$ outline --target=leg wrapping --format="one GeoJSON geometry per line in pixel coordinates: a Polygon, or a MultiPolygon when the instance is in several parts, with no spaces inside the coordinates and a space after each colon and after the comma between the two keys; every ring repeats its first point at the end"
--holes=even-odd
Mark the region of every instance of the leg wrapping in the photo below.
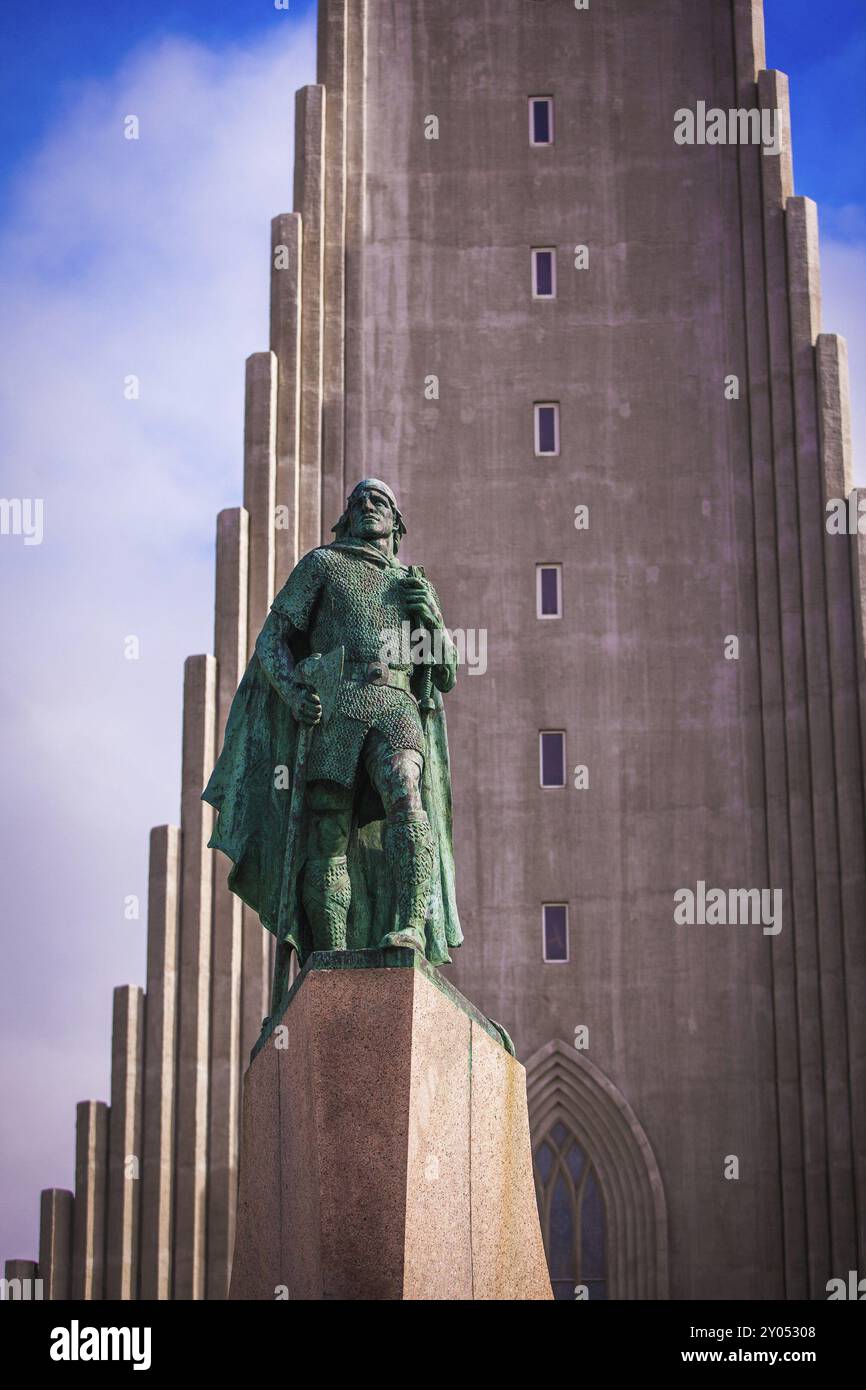
{"type": "Polygon", "coordinates": [[[351,888],[345,855],[326,858],[312,858],[307,861],[303,882],[303,903],[312,930],[314,949],[322,951],[346,950],[348,912],[351,899],[351,888]]]}
{"type": "Polygon", "coordinates": [[[434,863],[434,846],[432,832],[426,812],[397,813],[388,818],[385,831],[385,845],[389,871],[394,884],[397,909],[396,931],[387,936],[382,944],[395,945],[410,945],[423,952],[425,945],[425,923],[434,863]]]}

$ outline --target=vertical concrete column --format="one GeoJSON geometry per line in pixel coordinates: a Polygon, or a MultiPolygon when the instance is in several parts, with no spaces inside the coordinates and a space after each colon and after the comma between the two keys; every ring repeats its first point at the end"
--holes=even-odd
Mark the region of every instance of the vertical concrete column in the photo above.
{"type": "MultiPolygon", "coordinates": [[[[758,637],[762,689],[761,710],[768,856],[767,884],[782,889],[789,930],[774,939],[770,952],[774,1004],[776,1087],[782,1202],[784,1266],[784,1294],[789,1298],[805,1298],[807,1285],[801,1260],[796,1255],[805,1243],[805,1212],[794,954],[792,928],[791,828],[788,811],[788,754],[785,721],[778,712],[785,709],[781,584],[778,559],[780,521],[776,507],[776,479],[767,319],[768,309],[764,238],[764,156],[759,148],[745,145],[738,148],[745,317],[758,637]]],[[[738,77],[737,106],[749,109],[757,104],[756,69],[763,64],[763,41],[756,47],[755,6],[750,0],[735,0],[735,45],[738,77]]]]}
{"type": "Polygon", "coordinates": [[[104,1297],[105,1281],[105,1247],[108,1171],[108,1138],[109,1116],[107,1103],[99,1101],[85,1101],[78,1104],[76,1110],[76,1157],[73,1235],[73,1265],[72,1298],[78,1300],[99,1300],[104,1297]]]}
{"type": "Polygon", "coordinates": [[[106,1259],[106,1298],[113,1300],[131,1300],[137,1297],[142,1121],[142,1080],[144,1021],[144,993],[139,986],[120,986],[114,990],[112,1042],[111,1101],[109,1128],[109,1154],[107,1246],[106,1259]]]}
{"type": "MultiPolygon", "coordinates": [[[[861,1002],[866,992],[866,938],[862,926],[866,911],[858,907],[863,858],[863,771],[866,767],[866,536],[858,533],[846,542],[844,537],[827,537],[827,574],[833,577],[846,551],[849,569],[849,590],[852,596],[851,623],[845,623],[844,612],[832,629],[834,649],[839,645],[848,653],[856,672],[856,685],[834,693],[834,711],[838,702],[852,695],[858,707],[859,760],[852,751],[848,766],[838,766],[838,788],[845,815],[841,817],[842,843],[842,889],[845,895],[845,997],[847,1004],[849,1091],[851,1095],[852,1165],[858,1192],[866,1191],[866,1018],[861,1002]]],[[[828,409],[822,411],[824,434],[833,466],[828,483],[837,499],[852,492],[856,517],[860,506],[866,507],[866,488],[852,487],[851,448],[851,419],[848,396],[848,355],[844,339],[822,334],[817,354],[820,398],[828,409]]],[[[862,1269],[866,1262],[866,1208],[860,1201],[856,1218],[856,1257],[851,1267],[862,1269]]],[[[834,718],[838,727],[845,728],[843,711],[834,718]]]]}
{"type": "MultiPolygon", "coordinates": [[[[759,74],[759,107],[779,112],[781,151],[777,156],[761,155],[771,411],[777,526],[777,560],[780,588],[783,679],[791,844],[791,891],[784,900],[786,928],[780,935],[788,938],[773,960],[791,970],[783,989],[793,989],[803,1165],[803,1198],[809,1255],[808,1292],[814,1297],[829,1259],[827,1192],[826,1127],[822,1100],[824,1064],[818,972],[815,837],[805,637],[803,620],[803,587],[795,428],[792,407],[793,381],[789,312],[785,206],[793,191],[787,77],[775,71],[759,74]]],[[[788,1009],[787,996],[780,1007],[788,1009]]]]}
{"type": "MultiPolygon", "coordinates": [[[[855,617],[855,642],[858,654],[858,663],[861,675],[866,674],[866,537],[858,531],[853,548],[852,561],[852,577],[855,617]]],[[[856,488],[853,505],[859,516],[859,509],[866,500],[866,488],[856,488]]],[[[866,707],[863,703],[864,690],[861,683],[861,709],[866,716],[866,707]]],[[[864,738],[866,738],[866,720],[862,720],[864,727],[864,738]]],[[[866,744],[864,744],[864,761],[866,761],[866,744]]]]}
{"type": "MultiPolygon", "coordinates": [[[[852,1268],[856,1258],[854,1169],[845,987],[842,862],[839,821],[848,808],[840,801],[837,756],[849,766],[853,755],[859,765],[859,740],[834,721],[833,691],[836,684],[831,664],[829,568],[832,563],[825,523],[825,485],[820,454],[815,345],[822,325],[817,206],[808,198],[790,197],[786,206],[789,302],[802,566],[803,605],[814,822],[821,1032],[823,1041],[829,1212],[829,1257],[824,1271],[817,1270],[815,1293],[840,1268],[852,1268]]],[[[862,882],[863,852],[851,867],[862,882]]],[[[856,921],[863,921],[863,897],[856,907],[856,921]]]]}
{"type": "Polygon", "coordinates": [[[39,1269],[43,1284],[43,1297],[48,1300],[69,1300],[72,1290],[72,1242],[74,1199],[71,1191],[60,1189],[45,1189],[40,1194],[40,1224],[39,1269]]]}
{"type": "MultiPolygon", "coordinates": [[[[858,689],[862,754],[864,767],[866,767],[866,535],[860,533],[858,528],[858,534],[853,538],[850,559],[853,606],[855,659],[858,671],[858,689]]],[[[853,489],[854,495],[853,505],[855,512],[859,517],[861,506],[866,513],[866,488],[858,487],[853,489]]]]}
{"type": "Polygon", "coordinates": [[[347,0],[345,52],[346,83],[345,150],[346,183],[345,188],[344,250],[345,274],[344,303],[344,487],[375,470],[367,467],[362,451],[366,435],[364,420],[364,382],[365,340],[363,330],[364,313],[365,163],[366,129],[366,54],[367,0],[347,0]],[[352,440],[352,462],[345,461],[345,440],[352,440]]]}
{"type": "Polygon", "coordinates": [[[344,459],[345,412],[344,395],[345,360],[346,174],[348,45],[347,0],[327,0],[318,17],[318,81],[327,93],[327,118],[325,136],[324,179],[322,402],[322,524],[324,541],[330,540],[329,529],[342,513],[345,496],[344,459]]]}
{"type": "Polygon", "coordinates": [[[211,960],[213,856],[207,845],[213,825],[213,811],[200,797],[214,764],[216,701],[216,661],[211,655],[189,657],[185,664],[181,811],[182,851],[178,1000],[178,1040],[175,1125],[173,1296],[178,1299],[202,1299],[205,1295],[208,1076],[210,1045],[210,982],[211,960]]]}
{"type": "MultiPolygon", "coordinates": [[[[7,1286],[4,1296],[4,1301],[30,1301],[36,1299],[38,1291],[37,1281],[40,1277],[36,1261],[11,1259],[5,1262],[4,1276],[7,1286]]],[[[46,1296],[43,1284],[41,1295],[46,1296]]]]}
{"type": "MultiPolygon", "coordinates": [[[[843,869],[842,884],[846,920],[854,920],[847,904],[855,865],[862,861],[863,827],[863,768],[866,764],[866,744],[862,744],[860,761],[852,757],[850,744],[859,742],[861,734],[858,699],[861,607],[856,580],[858,537],[830,536],[824,523],[834,722],[838,737],[836,777],[840,808],[840,843],[843,869]]],[[[815,351],[819,433],[825,518],[827,501],[848,499],[854,487],[853,475],[848,356],[846,340],[837,334],[823,333],[818,336],[815,351]]]]}
{"type": "MultiPolygon", "coordinates": [[[[301,386],[301,343],[302,263],[304,239],[301,218],[298,213],[280,214],[271,223],[270,347],[277,359],[277,381],[275,430],[276,470],[275,489],[276,499],[275,530],[274,589],[279,589],[296,563],[299,553],[299,521],[301,386]]],[[[256,409],[250,420],[256,442],[261,440],[265,416],[259,366],[258,392],[251,403],[256,409]]]]}
{"type": "Polygon", "coordinates": [[[144,1113],[140,1251],[140,1298],[147,1300],[164,1300],[171,1297],[171,1262],[173,1163],[177,1011],[178,937],[181,838],[178,826],[161,826],[151,830],[148,896],[147,983],[145,1005],[144,1113]]]}
{"type": "MultiPolygon", "coordinates": [[[[236,1215],[241,1066],[240,1037],[242,938],[242,903],[226,884],[230,863],[220,852],[211,852],[214,872],[211,1034],[208,1175],[207,1298],[220,1299],[227,1297],[236,1215]]],[[[217,663],[217,749],[222,747],[229,710],[246,664],[248,589],[249,514],[242,508],[220,512],[217,527],[215,652],[217,663]]]]}
{"type": "MultiPolygon", "coordinates": [[[[244,505],[249,515],[249,542],[247,628],[247,656],[252,657],[255,642],[268,613],[276,587],[276,536],[275,523],[277,456],[278,358],[274,351],[254,354],[247,360],[244,456],[244,505]]],[[[289,233],[292,252],[294,271],[272,269],[272,311],[277,340],[287,328],[287,342],[280,348],[286,364],[286,398],[290,407],[282,429],[290,444],[287,478],[291,476],[292,515],[296,518],[298,391],[299,218],[294,213],[285,219],[275,218],[276,234],[289,233]]],[[[240,1060],[241,1076],[268,1009],[270,970],[269,935],[261,926],[257,914],[242,904],[242,942],[240,1060]]],[[[294,538],[291,552],[282,557],[288,568],[279,578],[281,586],[294,560],[294,538]]],[[[284,542],[289,532],[282,530],[284,542]]]]}
{"type": "MultiPolygon", "coordinates": [[[[301,328],[299,511],[298,544],[301,555],[321,543],[323,530],[321,495],[323,352],[325,169],[325,92],[322,86],[310,85],[297,92],[296,116],[295,204],[303,223],[301,328]]],[[[336,517],[327,521],[329,528],[336,517]]]]}
{"type": "MultiPolygon", "coordinates": [[[[738,859],[745,882],[767,884],[771,882],[769,832],[767,823],[764,733],[760,716],[762,685],[758,582],[754,570],[755,542],[755,506],[752,483],[748,332],[744,312],[743,241],[739,150],[719,151],[715,172],[719,189],[720,236],[718,240],[720,275],[717,283],[722,311],[723,337],[718,341],[719,358],[708,357],[708,371],[715,374],[723,362],[725,373],[737,374],[740,398],[729,401],[718,391],[707,427],[733,465],[728,501],[730,519],[718,523],[730,527],[731,562],[749,578],[737,585],[735,604],[729,612],[727,631],[740,635],[740,660],[735,664],[741,709],[755,711],[755,717],[742,718],[738,732],[742,753],[737,770],[743,785],[744,824],[738,859]]],[[[763,1056],[772,1055],[772,970],[769,952],[764,952],[748,967],[755,989],[766,1003],[760,1010],[763,1056]]],[[[757,1236],[763,1250],[757,1257],[762,1268],[779,1269],[781,1248],[781,1214],[777,1205],[762,1223],[757,1236]]],[[[713,7],[708,19],[707,43],[713,43],[713,51],[732,51],[732,15],[729,7],[713,7]]],[[[772,1065],[762,1071],[764,1091],[758,1103],[763,1112],[774,1105],[775,1081],[772,1065]]],[[[734,71],[725,71],[724,104],[740,106],[734,71]]],[[[755,1230],[744,1205],[742,1213],[751,1230],[755,1230]]],[[[750,70],[753,107],[755,86],[753,66],[750,70]]]]}
{"type": "Polygon", "coordinates": [[[741,100],[743,95],[742,86],[756,83],[758,74],[766,65],[763,0],[732,0],[736,68],[741,100]]]}
{"type": "MultiPolygon", "coordinates": [[[[757,278],[744,275],[743,182],[740,166],[744,149],[759,181],[755,146],[718,150],[712,161],[719,194],[712,211],[704,207],[704,226],[719,218],[718,257],[713,288],[721,313],[715,352],[707,352],[707,376],[714,384],[724,375],[735,374],[739,386],[736,400],[720,389],[705,404],[707,432],[721,452],[712,476],[728,476],[724,496],[713,496],[710,505],[716,533],[728,536],[730,548],[725,556],[715,555],[720,574],[741,576],[712,623],[712,630],[724,612],[724,632],[739,634],[739,659],[728,667],[740,715],[735,775],[741,788],[743,818],[738,842],[729,836],[723,850],[727,882],[769,885],[778,881],[776,864],[785,862],[772,838],[787,818],[784,791],[776,780],[774,812],[768,816],[770,789],[765,770],[766,734],[775,714],[763,718],[764,640],[761,617],[778,627],[778,602],[768,598],[761,584],[774,569],[775,537],[762,541],[763,572],[758,574],[756,535],[758,521],[766,529],[773,505],[766,506],[767,478],[760,480],[761,502],[756,499],[756,472],[769,473],[769,491],[772,496],[771,461],[754,457],[749,329],[744,308],[749,299],[753,334],[766,343],[762,266],[760,185],[752,190],[753,223],[750,249],[756,251],[757,278]]],[[[743,1297],[782,1296],[783,1225],[777,1174],[756,1157],[760,1144],[773,1141],[777,1087],[773,1004],[773,955],[764,942],[747,944],[726,942],[735,990],[747,982],[754,1003],[749,1048],[764,1061],[753,1071],[752,1119],[744,1122],[731,1144],[760,1175],[749,1202],[738,1202],[731,1211],[726,1236],[741,1248],[749,1241],[753,1266],[739,1283],[743,1297]],[[753,1122],[760,1114],[765,1129],[753,1122]]],[[[699,97],[713,91],[712,106],[756,107],[755,35],[749,22],[742,62],[750,93],[740,93],[735,65],[717,73],[718,86],[700,87],[699,97]]],[[[707,11],[706,51],[737,52],[731,5],[707,11]]],[[[611,1245],[610,1263],[640,1291],[631,1296],[653,1297],[652,1261],[635,1260],[634,1247],[621,1257],[611,1245]]],[[[736,1087],[722,1104],[736,1106],[736,1087]]],[[[722,1132],[730,1132],[729,1112],[721,1122],[722,1132]]],[[[735,1034],[744,1035],[729,1013],[735,1034]]],[[[784,729],[776,731],[784,747],[784,729]]],[[[700,1240],[688,1259],[696,1258],[700,1240]]]]}
{"type": "Polygon", "coordinates": [[[252,656],[257,636],[267,616],[275,591],[275,542],[276,462],[278,359],[273,351],[252,354],[246,361],[244,445],[244,507],[248,515],[248,602],[246,622],[247,642],[245,657],[252,656]]]}

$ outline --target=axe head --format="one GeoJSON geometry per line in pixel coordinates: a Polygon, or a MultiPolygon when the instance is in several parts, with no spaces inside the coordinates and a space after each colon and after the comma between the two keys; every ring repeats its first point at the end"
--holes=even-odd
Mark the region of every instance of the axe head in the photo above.
{"type": "Polygon", "coordinates": [[[340,646],[325,654],[315,653],[300,663],[297,669],[298,673],[304,684],[312,687],[318,695],[322,706],[321,727],[327,724],[336,706],[338,691],[343,678],[344,648],[340,646]]]}

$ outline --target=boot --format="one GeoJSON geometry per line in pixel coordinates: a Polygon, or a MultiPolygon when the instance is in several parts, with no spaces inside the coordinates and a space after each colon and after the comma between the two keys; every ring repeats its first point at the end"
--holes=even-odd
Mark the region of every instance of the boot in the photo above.
{"type": "Polygon", "coordinates": [[[425,926],[434,862],[433,836],[427,815],[424,811],[398,814],[387,819],[385,831],[385,846],[389,872],[394,883],[397,908],[396,930],[386,935],[380,943],[380,947],[409,947],[425,955],[425,926]]]}
{"type": "Polygon", "coordinates": [[[325,858],[310,858],[305,866],[302,889],[303,903],[313,933],[313,949],[317,951],[343,951],[347,949],[347,919],[351,896],[351,888],[345,855],[325,858]]]}

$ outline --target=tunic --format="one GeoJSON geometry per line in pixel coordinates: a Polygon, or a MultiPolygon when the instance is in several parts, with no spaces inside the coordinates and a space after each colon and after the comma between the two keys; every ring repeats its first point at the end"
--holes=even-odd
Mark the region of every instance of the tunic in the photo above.
{"type": "MultiPolygon", "coordinates": [[[[403,623],[414,623],[404,595],[402,581],[409,571],[403,565],[365,549],[337,544],[317,548],[302,558],[273,603],[273,609],[297,633],[306,635],[310,653],[326,654],[343,645],[347,674],[338,692],[335,710],[326,726],[312,742],[307,767],[308,780],[326,779],[350,787],[354,784],[363,743],[371,730],[378,730],[394,749],[412,749],[423,756],[425,747],[424,731],[416,699],[409,691],[366,681],[362,669],[371,662],[379,661],[390,634],[401,634],[403,623]]],[[[389,662],[390,671],[411,674],[411,662],[401,665],[389,662]]]]}

